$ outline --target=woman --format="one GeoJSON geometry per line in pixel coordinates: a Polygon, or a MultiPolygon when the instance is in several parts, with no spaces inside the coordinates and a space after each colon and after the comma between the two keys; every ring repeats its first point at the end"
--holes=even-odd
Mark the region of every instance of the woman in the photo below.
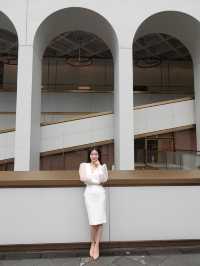
{"type": "Polygon", "coordinates": [[[96,148],[91,148],[88,153],[88,162],[84,162],[80,163],[79,170],[80,180],[86,184],[86,188],[84,192],[84,198],[85,204],[87,211],[89,223],[91,226],[90,231],[91,229],[91,237],[90,256],[96,260],[99,256],[99,243],[101,238],[103,223],[106,223],[106,203],[105,188],[100,184],[108,180],[108,173],[106,164],[102,165],[101,160],[101,155],[100,150],[96,148]]]}

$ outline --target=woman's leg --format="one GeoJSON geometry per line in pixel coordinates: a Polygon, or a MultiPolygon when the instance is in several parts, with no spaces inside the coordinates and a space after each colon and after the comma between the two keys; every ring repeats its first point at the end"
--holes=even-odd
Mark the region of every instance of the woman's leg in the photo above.
{"type": "Polygon", "coordinates": [[[93,252],[95,244],[95,239],[96,227],[93,225],[90,226],[91,237],[91,241],[90,252],[90,256],[93,256],[93,252]]]}
{"type": "Polygon", "coordinates": [[[95,225],[91,225],[90,227],[91,237],[91,242],[95,242],[95,239],[96,227],[95,225]]]}
{"type": "Polygon", "coordinates": [[[99,244],[101,239],[102,233],[103,224],[100,224],[96,226],[95,239],[95,245],[93,253],[93,254],[96,259],[99,255],[99,244]]]}

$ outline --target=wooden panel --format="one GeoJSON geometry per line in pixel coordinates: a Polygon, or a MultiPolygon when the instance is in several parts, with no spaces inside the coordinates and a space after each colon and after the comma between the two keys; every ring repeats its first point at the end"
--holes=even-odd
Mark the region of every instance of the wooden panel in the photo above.
{"type": "MultiPolygon", "coordinates": [[[[103,186],[148,186],[183,185],[200,185],[200,170],[134,170],[118,170],[112,171],[108,170],[109,179],[103,186]]],[[[78,168],[77,170],[67,171],[63,170],[57,171],[0,171],[0,187],[81,187],[86,185],[79,180],[78,168]]]]}
{"type": "MultiPolygon", "coordinates": [[[[42,155],[40,160],[40,170],[73,170],[78,169],[79,165],[81,161],[87,161],[87,155],[88,149],[92,146],[88,144],[86,148],[72,150],[72,151],[63,150],[62,152],[57,151],[57,155],[54,150],[55,154],[51,154],[45,153],[45,155],[42,155]]],[[[102,145],[95,145],[100,149],[102,157],[102,162],[106,162],[108,169],[112,169],[112,165],[114,164],[114,145],[113,143],[103,144],[102,142],[102,145]]]]}

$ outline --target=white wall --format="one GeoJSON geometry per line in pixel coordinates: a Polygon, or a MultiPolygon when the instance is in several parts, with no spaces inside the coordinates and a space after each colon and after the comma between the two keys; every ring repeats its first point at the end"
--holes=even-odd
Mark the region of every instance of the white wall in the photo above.
{"type": "Polygon", "coordinates": [[[112,241],[155,240],[186,239],[200,239],[200,230],[199,226],[200,218],[200,207],[198,203],[200,195],[199,196],[200,186],[173,186],[147,187],[144,186],[140,187],[114,187],[110,188],[110,237],[112,241]]]}
{"type": "Polygon", "coordinates": [[[183,101],[161,105],[135,110],[135,129],[134,134],[143,134],[166,129],[178,127],[190,125],[195,123],[194,100],[190,100],[186,101],[183,101]]]}
{"type": "MultiPolygon", "coordinates": [[[[65,93],[55,93],[42,93],[42,112],[96,112],[113,111],[113,93],[69,93],[71,92],[65,93]]],[[[147,94],[149,93],[142,94],[134,93],[134,106],[138,106],[144,104],[150,103],[163,100],[176,99],[184,97],[188,95],[182,94],[177,94],[179,95],[169,93],[157,94],[147,94]]],[[[0,112],[16,112],[16,92],[0,92],[0,112]]]]}
{"type": "MultiPolygon", "coordinates": [[[[140,187],[105,187],[106,191],[106,208],[107,222],[103,227],[102,241],[126,241],[149,240],[159,240],[200,239],[200,208],[199,204],[200,198],[200,186],[142,186],[140,187]]],[[[83,197],[84,187],[73,187],[67,188],[64,187],[60,188],[9,188],[1,189],[0,198],[1,219],[0,220],[0,245],[12,244],[51,243],[69,243],[90,241],[90,230],[83,197]]]]}

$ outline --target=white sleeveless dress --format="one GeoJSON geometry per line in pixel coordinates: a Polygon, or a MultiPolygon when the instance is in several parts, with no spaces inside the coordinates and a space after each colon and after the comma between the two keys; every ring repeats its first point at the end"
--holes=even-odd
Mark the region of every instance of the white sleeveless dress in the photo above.
{"type": "Polygon", "coordinates": [[[100,184],[107,181],[108,179],[108,173],[106,164],[100,165],[96,169],[92,171],[90,163],[86,163],[84,162],[80,164],[79,170],[80,180],[84,182],[86,186],[84,193],[84,200],[87,212],[89,223],[91,225],[95,225],[99,224],[106,223],[106,197],[105,188],[100,184]]]}

